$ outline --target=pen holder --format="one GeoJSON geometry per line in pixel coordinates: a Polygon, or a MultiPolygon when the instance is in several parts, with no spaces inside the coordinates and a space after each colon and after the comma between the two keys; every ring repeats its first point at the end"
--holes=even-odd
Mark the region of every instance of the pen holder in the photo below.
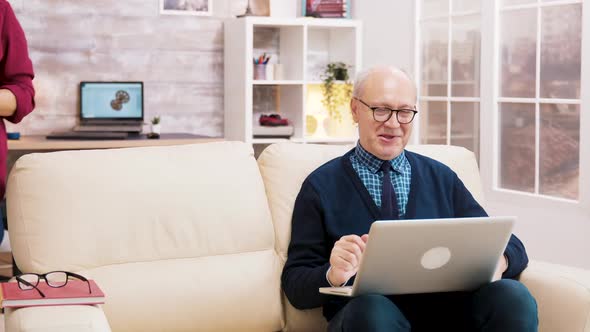
{"type": "Polygon", "coordinates": [[[264,64],[254,64],[254,70],[253,72],[254,76],[254,80],[266,80],[266,65],[264,64]]]}

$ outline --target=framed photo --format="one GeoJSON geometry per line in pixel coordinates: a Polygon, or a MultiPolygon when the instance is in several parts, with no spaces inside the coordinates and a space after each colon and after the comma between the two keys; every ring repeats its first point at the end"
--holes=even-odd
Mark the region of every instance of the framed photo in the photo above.
{"type": "Polygon", "coordinates": [[[169,15],[187,15],[208,16],[212,15],[212,0],[160,0],[160,14],[169,15]]]}

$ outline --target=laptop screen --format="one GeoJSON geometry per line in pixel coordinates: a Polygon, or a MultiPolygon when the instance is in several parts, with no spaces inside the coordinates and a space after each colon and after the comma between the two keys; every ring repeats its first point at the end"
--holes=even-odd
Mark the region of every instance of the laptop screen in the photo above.
{"type": "Polygon", "coordinates": [[[81,120],[120,120],[124,119],[129,120],[143,120],[143,82],[80,82],[80,100],[81,110],[80,114],[81,120]]]}

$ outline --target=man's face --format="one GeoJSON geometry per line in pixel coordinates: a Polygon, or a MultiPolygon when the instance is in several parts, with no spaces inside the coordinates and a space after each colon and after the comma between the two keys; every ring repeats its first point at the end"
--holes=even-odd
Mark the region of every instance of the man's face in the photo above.
{"type": "MultiPolygon", "coordinates": [[[[353,98],[351,102],[352,113],[354,121],[358,123],[360,142],[363,148],[382,160],[390,160],[400,155],[407,144],[412,130],[412,122],[408,124],[400,124],[397,120],[395,111],[387,122],[379,122],[374,120],[372,110],[359,101],[353,98]]],[[[371,107],[380,106],[395,110],[402,109],[415,109],[416,95],[415,88],[412,82],[404,75],[389,72],[376,72],[367,77],[359,98],[371,107]]]]}

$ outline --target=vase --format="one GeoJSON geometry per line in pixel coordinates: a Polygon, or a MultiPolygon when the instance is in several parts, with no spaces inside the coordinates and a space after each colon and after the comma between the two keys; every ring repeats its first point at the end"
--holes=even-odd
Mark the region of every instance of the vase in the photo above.
{"type": "Polygon", "coordinates": [[[340,138],[350,138],[356,136],[356,127],[352,118],[350,108],[346,103],[338,107],[338,113],[340,114],[340,118],[329,117],[326,123],[326,132],[329,137],[340,138]]]}
{"type": "Polygon", "coordinates": [[[316,131],[318,126],[318,122],[316,118],[312,115],[306,115],[306,134],[309,138],[310,137],[314,135],[316,131]]]}
{"type": "Polygon", "coordinates": [[[160,134],[161,132],[161,125],[159,124],[152,124],[151,127],[151,133],[160,134]]]}

